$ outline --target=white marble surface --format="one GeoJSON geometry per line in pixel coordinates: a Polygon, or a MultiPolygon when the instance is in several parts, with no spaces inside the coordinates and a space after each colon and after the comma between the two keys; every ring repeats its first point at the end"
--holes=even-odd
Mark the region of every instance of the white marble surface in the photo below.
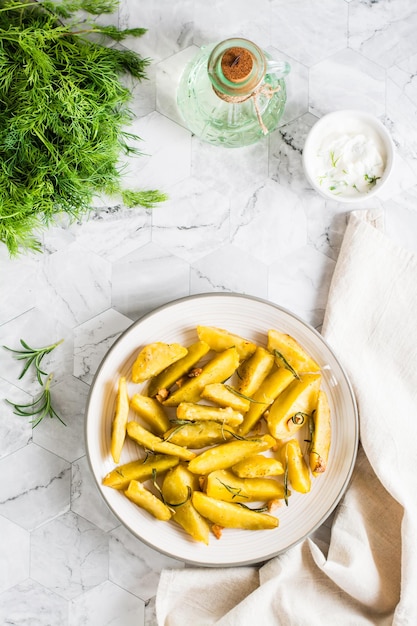
{"type": "MultiPolygon", "coordinates": [[[[141,135],[144,155],[129,163],[126,182],[167,191],[169,200],[154,210],[135,210],[102,201],[81,224],[58,223],[43,235],[43,253],[10,259],[4,247],[0,247],[0,343],[16,348],[21,337],[38,347],[64,337],[65,341],[50,357],[46,366],[55,373],[51,392],[67,426],[46,418],[35,430],[2,403],[0,429],[0,623],[21,626],[155,626],[154,600],[160,569],[184,565],[145,546],[121,526],[97,493],[84,452],[84,411],[88,390],[99,362],[120,333],[143,314],[174,299],[196,293],[221,291],[251,294],[285,306],[320,330],[328,291],[350,206],[323,200],[310,189],[302,173],[301,154],[307,131],[320,116],[337,108],[359,108],[378,116],[391,132],[396,148],[395,176],[381,195],[359,208],[380,207],[384,210],[386,232],[394,241],[417,252],[417,8],[414,0],[296,0],[214,0],[210,2],[158,0],[121,0],[119,14],[120,26],[147,26],[148,34],[127,44],[152,60],[148,82],[134,86],[134,131],[141,135]],[[175,105],[175,90],[182,67],[201,45],[235,35],[245,36],[292,64],[287,82],[288,102],[280,128],[261,144],[229,151],[203,143],[184,128],[175,105]]],[[[3,349],[0,353],[0,392],[3,398],[24,402],[37,392],[35,380],[18,380],[19,366],[3,349]]]]}

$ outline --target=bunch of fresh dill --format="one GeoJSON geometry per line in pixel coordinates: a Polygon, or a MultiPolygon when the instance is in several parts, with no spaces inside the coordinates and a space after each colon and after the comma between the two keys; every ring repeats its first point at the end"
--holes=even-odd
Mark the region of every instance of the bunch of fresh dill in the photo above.
{"type": "Polygon", "coordinates": [[[133,118],[129,105],[133,94],[121,82],[126,73],[139,80],[146,78],[146,70],[149,60],[121,46],[109,46],[108,42],[122,41],[126,36],[141,36],[146,29],[138,28],[121,30],[114,26],[100,26],[85,16],[113,12],[118,6],[117,0],[63,0],[59,1],[0,0],[0,241],[5,243],[11,255],[25,249],[41,250],[35,232],[48,225],[58,213],[64,212],[74,219],[78,219],[90,209],[93,197],[101,193],[120,195],[125,205],[150,207],[166,198],[161,192],[124,190],[122,186],[122,173],[118,165],[121,154],[141,154],[128,143],[139,138],[125,130],[133,118]]]}

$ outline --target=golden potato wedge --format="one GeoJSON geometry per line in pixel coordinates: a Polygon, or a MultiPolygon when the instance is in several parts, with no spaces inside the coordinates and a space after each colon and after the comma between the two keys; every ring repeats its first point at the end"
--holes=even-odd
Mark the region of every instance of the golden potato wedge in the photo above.
{"type": "Polygon", "coordinates": [[[164,440],[186,448],[199,449],[225,442],[233,437],[234,431],[231,427],[225,426],[219,422],[208,421],[204,422],[191,422],[187,424],[177,424],[165,433],[164,440]]]}
{"type": "Polygon", "coordinates": [[[222,408],[187,402],[183,402],[178,405],[176,412],[177,418],[180,420],[195,421],[215,421],[233,427],[239,426],[243,420],[243,415],[237,411],[235,411],[230,407],[222,408]]]}
{"type": "Polygon", "coordinates": [[[118,388],[116,400],[115,414],[113,419],[111,433],[111,443],[110,447],[112,457],[115,463],[119,463],[122,450],[126,435],[126,428],[129,412],[129,398],[126,377],[120,376],[118,383],[118,388]]]}
{"type": "Polygon", "coordinates": [[[187,533],[197,541],[203,542],[207,545],[209,541],[210,528],[205,518],[201,516],[195,508],[192,502],[192,493],[199,488],[199,482],[198,477],[190,472],[185,466],[181,464],[168,472],[163,480],[162,489],[163,497],[166,503],[173,511],[172,520],[182,526],[187,533]]]}
{"type": "Polygon", "coordinates": [[[239,381],[236,389],[242,394],[247,396],[251,396],[255,393],[271,370],[274,364],[274,357],[271,352],[260,346],[258,346],[252,356],[245,361],[240,367],[238,371],[239,381]]]}
{"type": "Polygon", "coordinates": [[[288,480],[295,491],[302,493],[309,493],[311,486],[311,479],[308,466],[303,457],[298,440],[293,439],[285,443],[281,451],[281,456],[284,467],[287,467],[287,474],[288,480]]]}
{"type": "Polygon", "coordinates": [[[216,382],[222,382],[228,379],[235,371],[239,364],[239,356],[236,349],[232,347],[218,354],[204,365],[201,372],[198,376],[189,379],[180,387],[171,394],[163,403],[166,406],[177,406],[182,402],[198,402],[204,387],[208,384],[216,382]]]}
{"type": "Polygon", "coordinates": [[[132,367],[132,372],[131,376],[134,383],[141,383],[155,376],[174,362],[185,356],[188,352],[186,348],[177,343],[168,344],[161,342],[155,342],[144,347],[139,353],[132,367]]]}
{"type": "Polygon", "coordinates": [[[293,375],[288,369],[280,368],[269,374],[254,395],[249,409],[245,415],[242,425],[239,428],[239,433],[245,436],[252,430],[266,410],[271,406],[274,401],[294,379],[293,375]]]}
{"type": "Polygon", "coordinates": [[[208,474],[205,485],[204,490],[208,496],[221,500],[229,502],[239,502],[243,503],[250,502],[266,501],[278,499],[283,499],[285,495],[284,485],[272,478],[239,478],[231,470],[217,470],[208,474]]]}
{"type": "Polygon", "coordinates": [[[212,498],[201,492],[195,491],[193,494],[193,503],[195,507],[200,514],[212,522],[226,528],[237,528],[249,530],[257,530],[278,528],[279,523],[278,519],[271,515],[250,510],[235,503],[225,502],[212,498]]]}
{"type": "Polygon", "coordinates": [[[153,434],[138,424],[138,423],[130,420],[127,424],[127,433],[129,437],[148,450],[177,457],[183,460],[188,460],[193,459],[196,455],[195,453],[182,447],[163,440],[163,439],[153,434]]]}
{"type": "Polygon", "coordinates": [[[313,420],[314,426],[310,448],[309,463],[314,476],[318,476],[326,470],[331,441],[331,416],[329,404],[327,396],[324,390],[319,390],[316,410],[313,413],[313,420]]]}
{"type": "Polygon", "coordinates": [[[169,419],[160,403],[156,399],[137,393],[132,396],[130,403],[131,408],[140,416],[145,420],[155,434],[160,435],[164,434],[171,426],[169,419]]]}
{"type": "Polygon", "coordinates": [[[123,490],[127,488],[131,480],[143,481],[153,478],[154,472],[158,475],[179,464],[179,458],[168,455],[150,455],[145,459],[141,459],[118,466],[108,473],[102,480],[102,484],[119,490],[123,490]]]}
{"type": "Polygon", "coordinates": [[[207,385],[206,385],[201,393],[201,398],[212,402],[222,407],[230,407],[235,410],[244,413],[250,408],[250,400],[243,398],[231,388],[229,388],[223,383],[212,383],[207,385]]]}
{"type": "Polygon", "coordinates": [[[266,457],[260,454],[252,455],[232,466],[232,470],[239,478],[252,478],[282,475],[285,472],[281,462],[277,459],[273,457],[266,457]]]}
{"type": "Polygon", "coordinates": [[[218,445],[206,450],[191,460],[188,466],[190,471],[196,474],[205,475],[217,469],[225,469],[230,467],[246,457],[258,452],[264,451],[273,447],[276,443],[274,438],[267,434],[257,437],[253,437],[242,440],[234,440],[218,445]]]}
{"type": "Polygon", "coordinates": [[[141,482],[133,480],[129,483],[128,489],[124,491],[127,498],[148,512],[159,520],[166,521],[171,518],[172,514],[169,508],[156,496],[152,492],[145,488],[141,482]]]}
{"type": "Polygon", "coordinates": [[[203,341],[198,341],[186,348],[188,351],[186,355],[177,361],[173,363],[150,380],[147,392],[150,397],[154,397],[161,390],[169,389],[182,377],[186,374],[209,352],[210,348],[208,344],[203,341]]]}
{"type": "Polygon", "coordinates": [[[294,380],[277,398],[272,405],[267,416],[268,429],[272,436],[279,440],[290,438],[304,425],[313,411],[317,404],[317,399],[321,381],[321,374],[306,374],[299,380],[294,380]]]}
{"type": "Polygon", "coordinates": [[[256,351],[256,344],[244,338],[230,332],[224,329],[211,326],[197,325],[197,333],[200,340],[205,341],[215,352],[221,352],[234,346],[238,352],[240,360],[242,361],[246,359],[256,351]]]}
{"type": "Polygon", "coordinates": [[[294,338],[289,335],[270,328],[268,332],[268,337],[267,348],[275,357],[278,366],[285,366],[285,361],[299,374],[310,372],[317,372],[321,369],[315,360],[310,356],[294,338]]]}

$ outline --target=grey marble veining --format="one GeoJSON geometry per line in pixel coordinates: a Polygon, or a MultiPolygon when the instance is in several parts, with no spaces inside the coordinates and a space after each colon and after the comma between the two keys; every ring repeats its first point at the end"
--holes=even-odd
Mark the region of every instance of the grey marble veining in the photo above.
{"type": "MultiPolygon", "coordinates": [[[[185,565],[155,551],[126,530],[104,503],[94,484],[86,455],[84,436],[84,411],[90,384],[104,354],[131,323],[160,305],[185,296],[214,291],[235,292],[261,297],[286,307],[320,330],[331,280],[351,205],[321,199],[309,186],[302,171],[302,150],[308,130],[324,114],[338,108],[360,108],[379,117],[392,134],[396,149],[395,173],[382,193],[359,208],[383,208],[385,232],[397,243],[417,252],[417,7],[414,0],[296,0],[235,0],[223,1],[120,0],[119,23],[121,27],[145,27],[149,30],[142,38],[129,40],[126,45],[152,60],[145,83],[132,84],[134,121],[131,130],[141,137],[142,156],[126,161],[125,184],[166,191],[169,200],[152,210],[130,209],[105,197],[95,199],[93,211],[81,222],[70,224],[63,218],[42,234],[43,253],[9,258],[6,249],[0,246],[0,344],[18,348],[20,337],[37,347],[64,338],[64,343],[44,360],[46,369],[55,373],[51,389],[66,426],[48,418],[35,429],[3,403],[0,421],[0,623],[19,626],[156,626],[154,601],[160,569],[185,565]],[[236,35],[252,39],[277,59],[285,59],[292,65],[287,83],[287,105],[278,130],[256,145],[230,151],[203,143],[187,130],[176,106],[176,90],[182,69],[202,45],[236,35]]],[[[19,381],[20,365],[3,349],[0,354],[0,394],[11,401],[26,403],[38,392],[36,380],[29,376],[19,381]]],[[[330,522],[319,531],[323,542],[328,535],[330,522]]]]}

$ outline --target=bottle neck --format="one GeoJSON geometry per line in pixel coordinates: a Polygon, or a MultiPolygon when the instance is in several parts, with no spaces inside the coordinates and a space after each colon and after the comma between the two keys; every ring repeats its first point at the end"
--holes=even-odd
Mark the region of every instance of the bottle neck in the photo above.
{"type": "Polygon", "coordinates": [[[224,40],[214,48],[209,58],[207,67],[210,80],[215,91],[222,99],[237,98],[242,101],[251,96],[260,85],[265,77],[267,64],[265,56],[258,46],[247,40],[239,38],[224,40]]]}

